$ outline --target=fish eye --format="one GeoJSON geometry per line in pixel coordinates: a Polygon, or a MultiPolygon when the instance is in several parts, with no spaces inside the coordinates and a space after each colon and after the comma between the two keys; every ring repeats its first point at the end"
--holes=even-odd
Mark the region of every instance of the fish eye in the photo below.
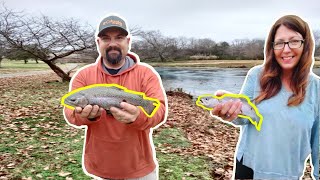
{"type": "Polygon", "coordinates": [[[71,97],[70,100],[71,101],[76,101],[76,98],[75,97],[71,97]]]}

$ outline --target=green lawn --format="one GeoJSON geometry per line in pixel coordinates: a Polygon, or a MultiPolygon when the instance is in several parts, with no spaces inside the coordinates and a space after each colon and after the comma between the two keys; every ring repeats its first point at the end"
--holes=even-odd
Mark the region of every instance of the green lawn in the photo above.
{"type": "Polygon", "coordinates": [[[173,153],[164,153],[161,151],[161,147],[166,147],[179,148],[190,147],[191,145],[189,141],[185,138],[181,129],[171,128],[166,128],[161,130],[158,134],[154,135],[154,144],[160,151],[157,152],[157,157],[159,164],[159,180],[166,180],[189,179],[195,179],[193,180],[201,179],[205,180],[206,179],[212,179],[210,175],[210,169],[208,164],[208,160],[204,157],[199,156],[195,157],[193,156],[181,155],[173,153]]]}
{"type": "Polygon", "coordinates": [[[37,61],[40,63],[35,63],[37,62],[33,60],[29,60],[25,65],[24,61],[20,60],[19,61],[3,59],[1,63],[1,66],[0,71],[3,67],[3,69],[27,69],[38,70],[42,70],[51,69],[48,66],[48,65],[41,61],[37,61]]]}

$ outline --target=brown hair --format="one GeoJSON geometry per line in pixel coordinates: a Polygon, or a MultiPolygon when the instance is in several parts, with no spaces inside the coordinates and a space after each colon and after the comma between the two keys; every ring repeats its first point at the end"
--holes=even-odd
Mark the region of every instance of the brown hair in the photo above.
{"type": "Polygon", "coordinates": [[[288,15],[282,17],[275,22],[270,31],[267,41],[265,45],[265,64],[262,73],[260,77],[260,85],[261,91],[259,95],[255,98],[256,104],[266,99],[268,99],[276,95],[280,90],[282,85],[281,80],[282,70],[280,66],[276,61],[275,56],[272,45],[277,29],[282,25],[288,28],[301,34],[304,39],[302,55],[298,63],[294,68],[291,78],[290,86],[293,92],[292,96],[288,100],[287,106],[294,106],[298,105],[304,101],[308,79],[308,76],[310,72],[312,63],[314,44],[309,26],[308,24],[299,17],[294,15],[288,15]]]}

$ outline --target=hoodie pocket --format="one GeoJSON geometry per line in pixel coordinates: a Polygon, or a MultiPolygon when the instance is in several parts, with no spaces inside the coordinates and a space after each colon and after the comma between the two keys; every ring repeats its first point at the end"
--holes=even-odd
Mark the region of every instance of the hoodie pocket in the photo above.
{"type": "Polygon", "coordinates": [[[135,142],[131,140],[119,141],[109,141],[98,138],[91,136],[86,148],[86,160],[89,162],[85,164],[88,164],[93,169],[95,169],[101,173],[106,174],[121,175],[133,172],[140,168],[145,162],[145,160],[143,152],[139,142],[135,142]]]}

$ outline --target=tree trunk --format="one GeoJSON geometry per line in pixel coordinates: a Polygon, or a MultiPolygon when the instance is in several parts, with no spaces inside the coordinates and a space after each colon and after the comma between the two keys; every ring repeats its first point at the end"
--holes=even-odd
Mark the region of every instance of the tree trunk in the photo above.
{"type": "Polygon", "coordinates": [[[159,51],[159,56],[161,60],[161,62],[166,62],[166,60],[160,52],[159,51]]]}
{"type": "Polygon", "coordinates": [[[0,69],[1,67],[2,57],[0,57],[0,69]]]}
{"type": "Polygon", "coordinates": [[[71,77],[68,77],[70,76],[61,69],[61,68],[56,65],[51,61],[44,61],[58,76],[62,78],[62,81],[70,81],[71,79],[71,77]]]}
{"type": "Polygon", "coordinates": [[[26,59],[24,59],[24,63],[27,64],[28,60],[26,59]]]}
{"type": "Polygon", "coordinates": [[[35,60],[37,64],[39,63],[37,57],[35,60]]]}

